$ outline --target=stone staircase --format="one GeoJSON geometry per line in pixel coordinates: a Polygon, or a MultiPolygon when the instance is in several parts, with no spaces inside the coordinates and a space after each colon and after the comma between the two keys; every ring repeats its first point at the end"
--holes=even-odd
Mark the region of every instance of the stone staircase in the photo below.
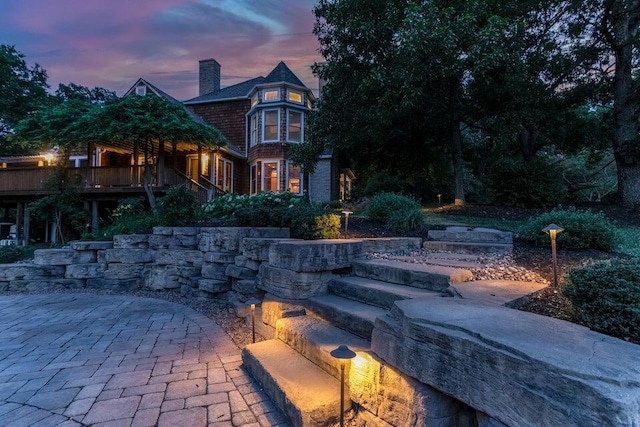
{"type": "Polygon", "coordinates": [[[483,228],[474,228],[462,226],[450,226],[443,230],[430,230],[428,233],[428,239],[423,244],[424,248],[433,250],[475,254],[482,253],[490,253],[509,254],[513,252],[513,238],[512,233],[493,229],[483,228]]]}
{"type": "MultiPolygon", "coordinates": [[[[296,302],[305,310],[297,310],[286,302],[277,303],[287,307],[285,316],[295,312],[294,317],[282,317],[275,322],[275,338],[246,346],[242,354],[244,367],[260,383],[268,395],[294,426],[327,426],[339,421],[340,362],[328,354],[341,344],[347,345],[361,357],[371,359],[370,344],[371,335],[376,318],[389,313],[395,301],[416,298],[442,298],[449,286],[468,279],[471,274],[468,270],[437,265],[422,265],[396,261],[362,260],[353,263],[352,275],[336,276],[329,284],[327,293],[296,302]]],[[[369,413],[371,425],[389,425],[369,413]]],[[[349,409],[351,402],[347,401],[344,406],[349,409]]],[[[344,377],[349,378],[348,369],[344,377]]],[[[274,315],[265,313],[262,317],[274,315]]]]}

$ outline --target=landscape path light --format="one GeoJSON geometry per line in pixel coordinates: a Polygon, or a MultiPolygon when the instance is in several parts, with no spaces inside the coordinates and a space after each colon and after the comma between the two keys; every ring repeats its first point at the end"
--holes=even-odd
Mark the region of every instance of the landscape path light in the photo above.
{"type": "Polygon", "coordinates": [[[353,212],[346,210],[342,211],[342,212],[345,216],[345,238],[347,235],[348,231],[348,227],[349,215],[353,213],[353,212]]]}
{"type": "Polygon", "coordinates": [[[344,377],[346,361],[352,359],[356,356],[356,353],[351,350],[345,345],[340,345],[335,349],[330,352],[330,355],[335,358],[340,360],[341,370],[341,378],[340,401],[340,426],[344,427],[344,384],[345,382],[344,377]]]}
{"type": "Polygon", "coordinates": [[[438,204],[441,204],[442,202],[442,194],[437,194],[438,202],[438,204]]]}
{"type": "Polygon", "coordinates": [[[253,297],[246,301],[246,304],[250,306],[251,315],[252,333],[252,342],[254,343],[256,342],[255,337],[255,310],[256,306],[261,304],[261,301],[253,297]]]}
{"type": "Polygon", "coordinates": [[[556,250],[556,244],[557,234],[565,230],[557,225],[553,223],[542,229],[542,230],[550,236],[551,242],[552,256],[552,260],[554,280],[554,286],[557,287],[558,285],[557,265],[556,250]]]}

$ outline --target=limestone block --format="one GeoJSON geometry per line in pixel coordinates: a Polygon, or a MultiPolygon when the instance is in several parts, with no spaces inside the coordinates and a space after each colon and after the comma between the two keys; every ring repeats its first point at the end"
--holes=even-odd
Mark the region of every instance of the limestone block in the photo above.
{"type": "Polygon", "coordinates": [[[113,237],[113,244],[115,249],[122,249],[126,248],[131,249],[145,249],[149,247],[149,235],[143,234],[135,234],[131,235],[117,235],[113,237]]]}
{"type": "Polygon", "coordinates": [[[116,249],[105,250],[105,261],[110,264],[112,263],[135,264],[150,263],[155,261],[155,251],[150,249],[114,248],[116,249]]]}
{"type": "Polygon", "coordinates": [[[39,265],[66,265],[82,263],[89,263],[96,262],[97,256],[96,251],[76,251],[72,249],[39,249],[34,252],[34,264],[39,265]]]}
{"type": "Polygon", "coordinates": [[[303,241],[281,242],[271,246],[269,253],[269,264],[274,267],[291,270],[299,272],[319,272],[351,267],[352,260],[364,256],[362,240],[317,240],[315,241],[303,241]]]}
{"type": "Polygon", "coordinates": [[[99,263],[106,263],[106,250],[98,250],[97,253],[97,260],[95,260],[99,263]]]}
{"type": "Polygon", "coordinates": [[[226,280],[226,275],[225,273],[227,265],[226,264],[208,263],[204,263],[201,268],[201,272],[200,275],[205,278],[209,279],[222,280],[226,280]]]}
{"type": "Polygon", "coordinates": [[[238,255],[234,253],[208,252],[205,252],[203,258],[204,262],[224,264],[231,264],[235,262],[235,257],[238,255]]]}
{"type": "Polygon", "coordinates": [[[258,279],[258,288],[270,293],[278,297],[288,299],[306,299],[312,296],[326,294],[329,282],[334,276],[329,272],[298,272],[274,267],[264,264],[260,268],[258,279]]]}
{"type": "Polygon", "coordinates": [[[120,280],[124,279],[139,278],[143,277],[145,272],[145,265],[141,264],[127,264],[115,263],[113,264],[108,264],[107,268],[104,272],[104,277],[107,279],[116,279],[120,280]]]}
{"type": "Polygon", "coordinates": [[[199,240],[199,249],[204,252],[239,252],[239,245],[243,238],[289,238],[289,230],[284,228],[271,228],[267,227],[263,228],[229,227],[202,227],[199,240]]]}
{"type": "Polygon", "coordinates": [[[203,253],[199,251],[195,250],[165,249],[156,250],[155,263],[159,265],[180,265],[201,267],[203,263],[203,253]]]}
{"type": "Polygon", "coordinates": [[[230,264],[232,265],[228,265],[225,271],[225,275],[233,278],[242,279],[255,279],[257,275],[256,271],[252,270],[248,268],[238,266],[234,264],[230,264]]]}
{"type": "Polygon", "coordinates": [[[147,270],[144,276],[144,287],[152,290],[175,289],[180,288],[179,278],[179,274],[176,266],[154,266],[147,270]]]}
{"type": "Polygon", "coordinates": [[[149,247],[153,249],[170,249],[174,248],[179,249],[197,249],[197,236],[172,235],[168,236],[162,235],[158,235],[154,234],[154,235],[149,236],[149,247]]]}
{"type": "Polygon", "coordinates": [[[401,237],[397,238],[365,238],[361,239],[363,243],[363,253],[377,252],[382,253],[395,252],[405,250],[419,250],[422,246],[422,239],[418,237],[414,238],[410,237],[401,237]]]}
{"type": "Polygon", "coordinates": [[[98,278],[93,279],[87,279],[87,288],[96,289],[100,289],[122,291],[130,291],[140,289],[142,282],[140,278],[124,279],[116,279],[98,278]]]}
{"type": "Polygon", "coordinates": [[[88,263],[84,264],[77,264],[69,265],[66,267],[65,278],[77,279],[98,278],[104,277],[104,273],[107,267],[106,263],[88,263]]]}
{"type": "Polygon", "coordinates": [[[71,249],[78,251],[87,251],[96,250],[94,251],[101,250],[112,249],[114,244],[113,241],[75,241],[70,243],[71,249]]]}
{"type": "Polygon", "coordinates": [[[197,299],[213,299],[216,297],[215,294],[201,290],[196,287],[193,287],[189,285],[182,285],[180,291],[181,295],[188,298],[197,299]]]}
{"type": "Polygon", "coordinates": [[[283,299],[271,294],[266,294],[261,304],[262,322],[275,328],[277,320],[284,318],[303,316],[306,314],[305,308],[296,302],[283,299]]]}
{"type": "Polygon", "coordinates": [[[176,268],[179,276],[185,278],[189,278],[202,277],[200,276],[201,268],[199,267],[187,266],[177,266],[176,268]]]}
{"type": "Polygon", "coordinates": [[[9,283],[8,290],[17,292],[32,291],[48,291],[60,289],[80,289],[85,287],[85,281],[80,279],[47,278],[46,279],[24,280],[14,280],[9,283]]]}
{"type": "Polygon", "coordinates": [[[214,294],[219,293],[223,293],[231,290],[230,282],[226,281],[206,279],[200,279],[198,282],[198,288],[202,291],[212,293],[214,294]]]}
{"type": "Polygon", "coordinates": [[[299,241],[299,239],[273,238],[243,238],[239,248],[240,253],[250,259],[256,261],[267,261],[269,258],[269,250],[271,246],[277,243],[285,241],[299,241]]]}
{"type": "Polygon", "coordinates": [[[432,299],[397,300],[390,316],[377,317],[372,337],[372,350],[380,357],[403,372],[475,408],[497,421],[510,426],[539,425],[541,419],[546,425],[571,426],[640,426],[640,346],[593,332],[584,327],[556,319],[492,305],[485,305],[465,299],[450,298],[432,299]]]}
{"type": "Polygon", "coordinates": [[[245,267],[257,272],[259,270],[259,266],[263,263],[259,261],[252,260],[243,255],[239,255],[235,257],[235,265],[239,267],[245,267]]]}
{"type": "Polygon", "coordinates": [[[62,278],[65,271],[65,266],[44,266],[29,264],[14,263],[12,264],[0,264],[0,281],[10,281],[22,279],[34,279],[55,277],[62,278]]]}
{"type": "Polygon", "coordinates": [[[162,235],[169,236],[173,235],[178,236],[182,235],[183,236],[195,236],[200,232],[200,227],[153,227],[153,235],[162,235]]]}
{"type": "Polygon", "coordinates": [[[232,284],[232,290],[242,295],[249,296],[255,295],[257,291],[257,283],[255,279],[251,280],[250,279],[240,280],[234,278],[231,280],[232,284]]]}

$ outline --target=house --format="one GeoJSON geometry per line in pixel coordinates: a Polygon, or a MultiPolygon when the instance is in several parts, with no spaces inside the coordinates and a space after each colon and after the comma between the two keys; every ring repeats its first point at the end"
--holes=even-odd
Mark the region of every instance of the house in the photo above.
{"type": "MultiPolygon", "coordinates": [[[[79,185],[79,189],[87,207],[92,213],[91,229],[96,231],[101,214],[125,197],[144,195],[143,178],[151,181],[153,192],[161,195],[169,186],[181,183],[193,189],[201,203],[223,193],[257,194],[262,191],[289,191],[300,194],[307,194],[312,201],[328,201],[338,199],[350,185],[353,175],[340,170],[330,150],[321,155],[314,174],[307,174],[287,158],[291,145],[304,143],[306,139],[306,123],[315,103],[315,96],[282,61],[265,77],[259,76],[228,87],[220,87],[221,66],[214,58],[199,62],[199,96],[182,103],[143,78],[138,79],[124,96],[158,96],[185,107],[193,120],[210,125],[219,130],[227,140],[226,146],[213,150],[195,144],[179,143],[168,146],[159,140],[143,148],[129,143],[88,143],[84,151],[72,153],[67,171],[79,185]]],[[[45,184],[48,177],[52,175],[56,152],[37,156],[0,159],[0,207],[4,207],[5,217],[8,209],[16,209],[17,239],[24,242],[29,234],[29,202],[50,193],[45,184]]]]}

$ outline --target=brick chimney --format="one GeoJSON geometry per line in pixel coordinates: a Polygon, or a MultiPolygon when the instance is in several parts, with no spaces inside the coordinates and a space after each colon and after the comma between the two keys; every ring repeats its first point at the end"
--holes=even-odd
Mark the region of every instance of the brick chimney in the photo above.
{"type": "Polygon", "coordinates": [[[214,59],[199,60],[199,96],[215,91],[220,89],[221,69],[221,65],[214,59]]]}

